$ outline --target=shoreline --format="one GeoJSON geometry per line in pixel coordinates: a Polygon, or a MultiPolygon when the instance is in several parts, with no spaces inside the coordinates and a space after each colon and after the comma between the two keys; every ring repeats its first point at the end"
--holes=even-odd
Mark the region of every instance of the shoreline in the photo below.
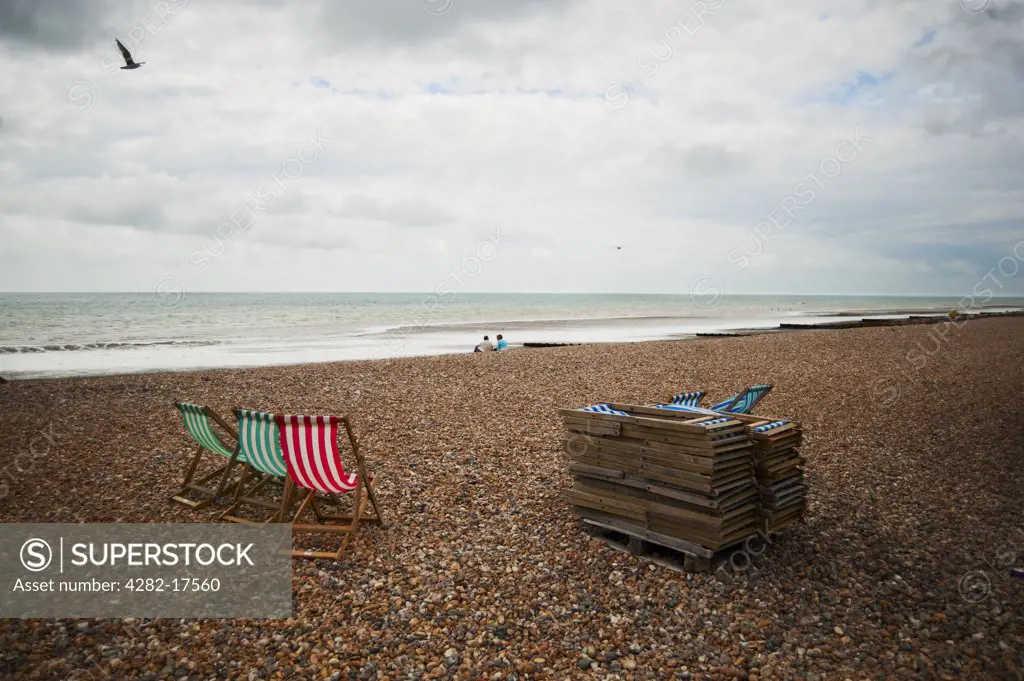
{"type": "MultiPolygon", "coordinates": [[[[660,314],[656,315],[624,315],[601,317],[561,317],[526,319],[490,319],[428,323],[417,325],[400,324],[381,327],[377,330],[355,334],[361,336],[369,336],[393,333],[427,333],[439,331],[458,331],[473,330],[483,327],[498,327],[505,329],[582,326],[617,326],[624,327],[673,321],[710,320],[728,322],[731,317],[707,317],[699,314],[679,315],[660,314]]],[[[928,308],[878,308],[827,310],[804,312],[789,306],[786,311],[793,312],[793,318],[810,319],[818,317],[871,317],[919,315],[946,315],[949,310],[948,306],[935,306],[928,308]]],[[[986,304],[972,308],[982,312],[1007,309],[1024,311],[1024,309],[1011,305],[986,304]]],[[[757,315],[767,319],[776,319],[783,308],[759,309],[757,315]]]]}
{"type": "MultiPolygon", "coordinates": [[[[822,331],[938,324],[950,321],[949,314],[919,309],[887,312],[885,316],[874,316],[879,313],[856,312],[810,314],[800,319],[812,319],[816,316],[825,317],[862,317],[858,319],[827,322],[781,322],[774,326],[740,328],[718,331],[671,334],[658,338],[646,338],[638,340],[623,340],[568,342],[557,340],[531,341],[511,344],[506,352],[586,345],[607,345],[685,341],[714,338],[759,336],[800,331],[822,331]]],[[[37,381],[159,374],[164,373],[174,374],[206,371],[313,366],[339,363],[384,361],[408,358],[455,356],[476,353],[461,351],[455,352],[428,352],[380,357],[360,357],[311,361],[274,363],[268,362],[241,365],[162,367],[137,369],[82,371],[76,373],[52,375],[54,372],[28,371],[0,373],[7,382],[37,381]]],[[[1024,316],[1024,310],[996,311],[990,310],[1005,310],[1005,306],[979,306],[979,311],[958,314],[957,324],[979,319],[1024,316]]],[[[206,345],[200,341],[188,341],[189,345],[206,345]]],[[[621,321],[633,318],[614,318],[621,321]]],[[[664,319],[658,317],[638,319],[664,319]]]]}

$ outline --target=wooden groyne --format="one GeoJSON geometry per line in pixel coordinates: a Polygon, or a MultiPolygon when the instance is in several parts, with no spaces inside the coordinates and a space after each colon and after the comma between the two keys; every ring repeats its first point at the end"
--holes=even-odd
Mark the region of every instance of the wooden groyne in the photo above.
{"type": "MultiPolygon", "coordinates": [[[[781,323],[777,326],[755,329],[740,329],[718,332],[699,332],[693,335],[697,338],[717,338],[749,336],[788,331],[826,330],[889,327],[946,323],[952,321],[959,323],[983,318],[1024,316],[1024,310],[1020,311],[959,313],[954,316],[947,314],[923,315],[910,315],[904,318],[860,319],[818,323],[798,322],[781,323]]],[[[582,343],[543,342],[529,342],[522,345],[526,348],[540,348],[565,347],[583,345],[582,343]]]]}

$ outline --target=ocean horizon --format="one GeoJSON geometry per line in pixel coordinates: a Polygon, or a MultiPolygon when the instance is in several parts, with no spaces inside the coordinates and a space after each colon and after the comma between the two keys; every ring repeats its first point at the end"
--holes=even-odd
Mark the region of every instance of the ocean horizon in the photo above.
{"type": "Polygon", "coordinates": [[[825,323],[856,318],[904,317],[913,314],[944,314],[955,308],[961,311],[1003,311],[1024,309],[1024,297],[973,299],[950,296],[809,295],[734,295],[543,293],[209,293],[162,297],[151,293],[0,293],[0,374],[10,379],[100,375],[154,371],[263,366],[471,352],[484,336],[504,335],[512,349],[528,342],[577,343],[631,342],[693,338],[696,334],[770,328],[786,322],[825,323]]]}

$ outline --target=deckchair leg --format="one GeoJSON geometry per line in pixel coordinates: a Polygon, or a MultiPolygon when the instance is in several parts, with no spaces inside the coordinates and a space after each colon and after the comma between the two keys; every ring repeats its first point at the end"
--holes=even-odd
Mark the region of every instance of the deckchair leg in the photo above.
{"type": "Polygon", "coordinates": [[[312,501],[314,492],[310,489],[301,503],[297,512],[293,516],[291,521],[293,525],[295,524],[298,519],[306,509],[312,501]]]}
{"type": "Polygon", "coordinates": [[[251,466],[247,466],[235,486],[233,498],[233,502],[236,504],[242,496],[242,491],[249,480],[253,476],[254,470],[251,466]]]}
{"type": "MultiPolygon", "coordinates": [[[[310,506],[319,522],[346,520],[350,521],[353,520],[358,510],[355,505],[359,503],[359,498],[357,493],[353,502],[353,515],[335,514],[327,513],[323,511],[317,501],[315,494],[310,503],[310,506]]],[[[336,506],[342,507],[341,494],[330,494],[330,496],[336,506]]]]}
{"type": "Polygon", "coordinates": [[[350,540],[353,539],[358,528],[360,517],[364,503],[362,497],[362,488],[366,483],[366,479],[362,478],[357,486],[355,491],[354,508],[354,518],[350,526],[350,530],[346,535],[334,559],[339,561],[350,540]]]}
{"type": "Polygon", "coordinates": [[[175,494],[170,497],[172,501],[188,506],[194,509],[201,507],[202,502],[196,502],[191,500],[184,496],[192,487],[192,481],[202,455],[203,449],[202,445],[199,445],[188,469],[180,490],[175,494]]]}
{"type": "Polygon", "coordinates": [[[362,488],[367,484],[363,478],[357,486],[355,491],[354,508],[354,518],[351,526],[354,533],[357,528],[362,515],[362,511],[365,505],[365,502],[362,497],[362,488]]]}
{"type": "Polygon", "coordinates": [[[377,501],[373,484],[374,480],[372,476],[368,474],[360,448],[350,423],[347,419],[343,419],[343,425],[353,449],[356,460],[361,483],[366,484],[368,496],[372,504],[377,517],[382,527],[387,528],[388,526],[384,519],[377,501]]]}
{"type": "Polygon", "coordinates": [[[368,479],[366,484],[367,490],[367,494],[375,512],[376,516],[380,523],[381,527],[385,529],[390,526],[385,521],[376,497],[373,481],[368,479]]]}
{"type": "Polygon", "coordinates": [[[288,484],[286,482],[281,502],[275,505],[268,500],[255,497],[256,493],[266,485],[276,480],[274,476],[258,472],[250,466],[238,485],[233,504],[219,516],[220,520],[246,524],[265,524],[286,522],[287,511],[290,504],[288,484]],[[236,511],[244,505],[254,505],[268,509],[272,512],[265,520],[256,521],[236,516],[236,511]],[[245,482],[256,478],[261,478],[244,496],[242,490],[245,482]]]}
{"type": "MultiPolygon", "coordinates": [[[[257,473],[250,465],[246,467],[235,486],[234,493],[231,504],[219,517],[220,520],[228,519],[238,508],[243,503],[244,499],[242,492],[248,482],[257,473]]],[[[261,480],[249,493],[255,492],[264,483],[261,480]]],[[[235,520],[232,516],[230,519],[235,520]]]]}
{"type": "Polygon", "coordinates": [[[349,543],[354,537],[355,529],[350,532],[345,534],[343,541],[336,554],[333,557],[335,561],[340,560],[343,554],[349,543]]]}
{"type": "Polygon", "coordinates": [[[199,486],[201,487],[215,478],[222,475],[229,464],[225,463],[199,480],[198,480],[189,484],[194,487],[199,486]]]}
{"type": "MultiPolygon", "coordinates": [[[[358,515],[362,522],[380,523],[385,529],[388,525],[384,525],[379,510],[376,506],[373,499],[361,498],[357,493],[356,497],[359,504],[358,515]],[[363,514],[367,507],[368,502],[373,505],[376,512],[372,516],[363,514]]],[[[315,499],[311,503],[311,507],[316,515],[318,521],[323,522],[353,521],[356,517],[356,510],[353,506],[353,514],[330,514],[322,512],[315,499]]],[[[331,495],[340,501],[341,495],[331,495]]],[[[368,492],[370,488],[368,484],[367,488],[368,492]]]]}
{"type": "Polygon", "coordinates": [[[293,549],[291,553],[293,558],[322,559],[328,559],[339,560],[347,545],[351,535],[347,534],[338,552],[329,552],[293,549]]]}
{"type": "MultiPolygon", "coordinates": [[[[354,516],[351,523],[347,526],[303,525],[293,525],[293,531],[308,531],[320,533],[344,533],[342,542],[337,552],[322,552],[296,549],[292,550],[292,556],[313,559],[330,559],[339,560],[357,531],[363,504],[361,497],[361,485],[356,488],[354,503],[355,507],[354,516]]],[[[315,511],[318,516],[318,520],[331,518],[329,516],[324,516],[315,511]]],[[[315,508],[315,501],[310,502],[315,508]]]]}
{"type": "Polygon", "coordinates": [[[172,497],[172,500],[195,509],[201,509],[213,503],[222,492],[234,463],[234,459],[198,481],[186,483],[178,493],[172,497]],[[193,501],[184,496],[189,491],[197,492],[208,497],[200,501],[193,501]],[[216,488],[209,488],[204,485],[219,475],[221,479],[216,488]]]}
{"type": "Polygon", "coordinates": [[[286,478],[284,482],[284,486],[281,506],[276,516],[274,522],[282,523],[287,522],[289,511],[294,499],[294,494],[296,489],[294,484],[290,478],[286,478]]]}
{"type": "MultiPolygon", "coordinates": [[[[359,520],[363,504],[359,486],[357,486],[354,501],[355,507],[353,516],[349,525],[340,525],[320,524],[312,525],[295,523],[308,506],[314,512],[319,522],[337,519],[350,519],[325,514],[320,511],[312,492],[306,496],[300,509],[293,517],[292,532],[307,532],[329,534],[345,534],[341,546],[337,552],[321,552],[305,550],[293,550],[292,557],[319,558],[332,558],[336,560],[340,558],[358,527],[359,520]]],[[[334,494],[335,500],[340,503],[339,495],[334,494]]]]}
{"type": "Polygon", "coordinates": [[[236,449],[228,463],[224,468],[223,474],[220,479],[219,483],[211,499],[211,503],[215,502],[221,494],[227,484],[231,471],[237,462],[238,449],[236,449]]]}
{"type": "Polygon", "coordinates": [[[191,464],[186,474],[183,485],[187,485],[191,482],[199,463],[203,450],[202,445],[199,445],[194,456],[191,464]]]}
{"type": "Polygon", "coordinates": [[[315,493],[310,495],[309,504],[309,508],[313,513],[318,522],[323,522],[325,518],[325,514],[322,513],[316,500],[315,493]]]}

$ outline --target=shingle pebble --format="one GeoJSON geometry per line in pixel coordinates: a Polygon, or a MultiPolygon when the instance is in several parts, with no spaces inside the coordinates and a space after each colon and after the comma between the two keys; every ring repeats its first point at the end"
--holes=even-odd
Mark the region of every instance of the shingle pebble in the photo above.
{"type": "Polygon", "coordinates": [[[582,346],[459,356],[48,381],[13,381],[0,392],[0,437],[8,463],[51,431],[54,444],[20,470],[6,464],[2,522],[210,522],[217,510],[199,514],[169,503],[192,448],[170,403],[176,398],[208,404],[227,417],[235,404],[289,413],[347,413],[379,482],[380,497],[391,528],[366,528],[340,564],[295,562],[295,612],[289,620],[150,620],[136,621],[0,620],[0,677],[14,679],[67,678],[91,662],[116,679],[406,679],[647,678],[708,679],[1013,678],[1021,669],[1024,640],[1020,583],[999,573],[1010,546],[1023,556],[1024,438],[1024,319],[975,320],[955,330],[919,369],[906,358],[914,347],[934,348],[927,326],[804,332],[694,341],[582,346]],[[806,521],[769,541],[761,554],[703,575],[685,575],[590,541],[559,491],[572,483],[559,445],[562,424],[555,410],[613,399],[643,404],[701,386],[715,399],[762,380],[776,385],[757,413],[797,419],[805,429],[806,476],[811,490],[806,521]],[[962,587],[969,572],[987,575],[970,590],[962,587]]]}

